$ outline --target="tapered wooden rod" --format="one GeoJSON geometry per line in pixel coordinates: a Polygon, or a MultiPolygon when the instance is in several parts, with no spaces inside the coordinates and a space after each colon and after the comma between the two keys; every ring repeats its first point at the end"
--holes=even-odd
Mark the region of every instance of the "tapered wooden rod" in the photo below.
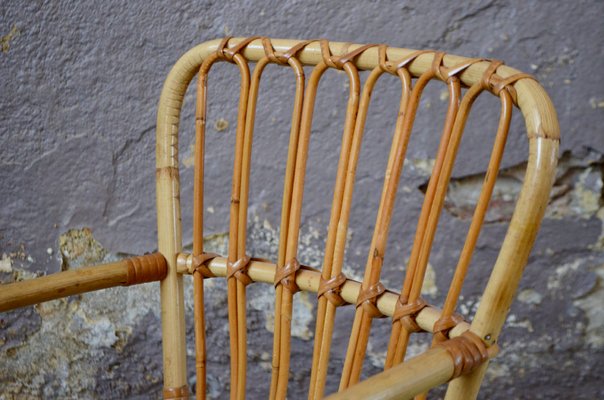
{"type": "MultiPolygon", "coordinates": [[[[275,271],[276,267],[274,263],[252,260],[249,265],[248,274],[254,282],[273,283],[275,271]]],[[[300,269],[296,275],[296,283],[302,291],[306,291],[317,292],[319,287],[321,272],[317,270],[305,269],[300,269]]],[[[432,332],[433,326],[440,316],[441,312],[438,308],[429,306],[425,308],[417,315],[416,320],[419,326],[427,332],[432,332]]],[[[392,316],[399,294],[391,291],[387,291],[377,300],[377,306],[380,312],[387,316],[392,316]]],[[[349,304],[355,304],[361,287],[360,282],[349,279],[343,286],[341,294],[342,298],[349,304]]],[[[209,268],[216,277],[226,277],[226,258],[218,257],[209,262],[209,268]]],[[[179,273],[187,273],[187,263],[191,262],[190,254],[182,253],[178,255],[177,264],[179,273]]],[[[469,323],[462,322],[450,331],[449,336],[452,338],[460,335],[469,328],[469,323]]]]}
{"type": "Polygon", "coordinates": [[[130,258],[111,263],[96,266],[92,266],[61,272],[46,276],[13,283],[0,285],[0,312],[6,311],[39,303],[69,296],[116,286],[126,286],[148,282],[158,281],[164,278],[167,272],[167,266],[166,261],[162,255],[157,253],[130,258]]]}

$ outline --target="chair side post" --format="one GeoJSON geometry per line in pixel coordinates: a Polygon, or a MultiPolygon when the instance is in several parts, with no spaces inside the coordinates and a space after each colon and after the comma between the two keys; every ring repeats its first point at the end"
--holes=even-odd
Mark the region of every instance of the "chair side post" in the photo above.
{"type": "Polygon", "coordinates": [[[158,234],[158,250],[166,258],[168,265],[168,274],[160,283],[162,331],[164,383],[165,392],[171,388],[183,388],[187,386],[185,343],[184,303],[183,280],[176,270],[176,256],[182,249],[181,236],[181,223],[179,193],[180,193],[177,157],[175,149],[171,149],[170,136],[174,126],[167,121],[160,121],[161,113],[158,117],[157,134],[156,192],[157,204],[158,234]]]}
{"type": "MultiPolygon", "coordinates": [[[[491,346],[496,344],[521,278],[548,202],[550,191],[554,181],[557,162],[559,142],[555,139],[540,137],[531,137],[530,142],[529,159],[524,184],[504,241],[476,314],[471,325],[470,330],[482,338],[484,342],[491,346]]],[[[450,384],[446,396],[447,400],[476,399],[488,362],[485,362],[482,366],[469,374],[453,380],[450,384]]]]}
{"type": "Polygon", "coordinates": [[[158,108],[156,142],[156,190],[158,233],[158,250],[166,258],[168,265],[168,273],[160,284],[162,330],[164,398],[179,399],[188,398],[188,388],[187,384],[184,303],[183,278],[177,271],[176,255],[182,250],[182,240],[178,150],[178,132],[181,108],[186,89],[202,62],[217,44],[213,41],[198,45],[181,57],[171,70],[164,84],[158,108]]]}

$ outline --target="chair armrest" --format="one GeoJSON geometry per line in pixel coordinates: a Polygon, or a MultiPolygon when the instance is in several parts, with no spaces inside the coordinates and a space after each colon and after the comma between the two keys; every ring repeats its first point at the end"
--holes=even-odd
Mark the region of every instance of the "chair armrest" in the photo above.
{"type": "MultiPolygon", "coordinates": [[[[418,394],[426,392],[430,389],[450,381],[453,377],[455,370],[454,360],[445,347],[437,346],[420,355],[373,376],[343,391],[327,397],[328,400],[391,400],[411,399],[418,394]]],[[[487,349],[490,358],[494,357],[498,350],[497,346],[492,346],[487,349]]]]}
{"type": "Polygon", "coordinates": [[[165,259],[159,252],[147,255],[125,259],[112,263],[75,269],[33,279],[12,283],[0,285],[0,312],[86,292],[117,286],[126,286],[160,280],[167,275],[167,264],[165,259]]]}

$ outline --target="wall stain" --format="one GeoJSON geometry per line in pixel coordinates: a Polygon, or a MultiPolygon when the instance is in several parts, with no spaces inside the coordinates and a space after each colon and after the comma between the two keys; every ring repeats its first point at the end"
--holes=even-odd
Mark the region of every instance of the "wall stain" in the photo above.
{"type": "Polygon", "coordinates": [[[11,29],[8,34],[5,35],[0,37],[0,44],[3,53],[8,53],[11,43],[16,37],[20,35],[21,31],[19,29],[16,25],[13,25],[11,29]]]}

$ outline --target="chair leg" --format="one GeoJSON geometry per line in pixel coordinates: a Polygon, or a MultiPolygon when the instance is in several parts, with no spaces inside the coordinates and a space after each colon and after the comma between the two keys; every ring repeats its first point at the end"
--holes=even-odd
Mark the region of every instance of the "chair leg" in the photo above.
{"type": "Polygon", "coordinates": [[[161,283],[162,336],[163,358],[164,388],[164,399],[187,399],[189,391],[187,384],[186,359],[184,304],[183,277],[176,273],[176,264],[173,258],[168,275],[161,283]]]}
{"type": "Polygon", "coordinates": [[[476,399],[481,386],[481,383],[484,377],[489,362],[488,360],[485,362],[470,373],[453,380],[449,383],[446,394],[445,400],[469,400],[476,399]]]}
{"type": "MultiPolygon", "coordinates": [[[[177,254],[182,251],[179,183],[177,169],[172,165],[173,159],[170,154],[158,144],[158,167],[156,171],[158,222],[158,250],[165,258],[168,264],[168,274],[160,283],[163,359],[164,385],[164,399],[188,399],[186,363],[186,356],[183,277],[177,271],[177,254]]],[[[172,132],[174,127],[158,123],[158,138],[164,137],[162,132],[172,132]]]]}

